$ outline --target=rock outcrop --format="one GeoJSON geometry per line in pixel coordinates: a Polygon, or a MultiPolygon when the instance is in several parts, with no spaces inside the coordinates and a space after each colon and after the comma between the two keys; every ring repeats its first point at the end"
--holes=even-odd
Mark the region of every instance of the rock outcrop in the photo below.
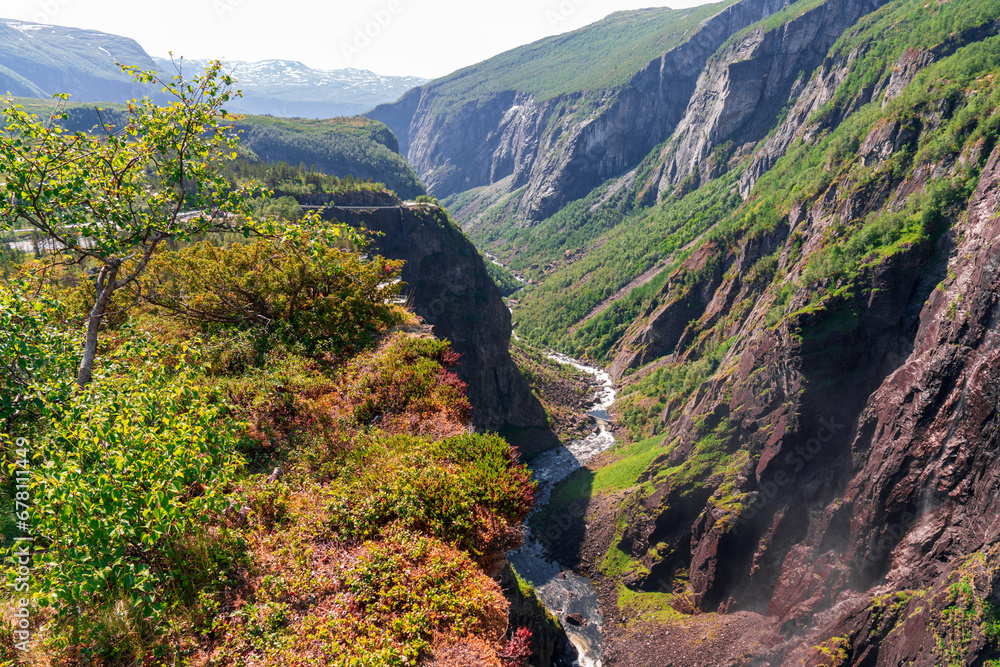
{"type": "Polygon", "coordinates": [[[655,176],[661,196],[692,175],[707,179],[714,175],[742,145],[752,146],[767,134],[781,108],[796,101],[814,69],[821,63],[838,37],[861,17],[882,5],[887,0],[829,0],[771,29],[763,26],[741,33],[733,42],[717,52],[700,74],[697,86],[684,115],[661,155],[661,167],[655,176]]]}
{"type": "Polygon", "coordinates": [[[527,627],[532,633],[531,647],[532,651],[531,664],[538,667],[570,667],[574,662],[566,653],[575,653],[564,630],[556,617],[548,611],[530,586],[522,586],[510,565],[506,564],[499,577],[499,582],[510,605],[508,622],[511,633],[520,627],[527,627]]]}
{"type": "Polygon", "coordinates": [[[370,197],[341,199],[333,206],[321,209],[323,217],[366,229],[375,233],[374,246],[378,253],[388,258],[405,261],[401,279],[406,285],[404,293],[411,301],[415,313],[433,326],[437,337],[449,340],[453,350],[461,355],[456,373],[468,386],[467,394],[473,409],[473,424],[479,428],[495,429],[504,426],[543,426],[546,422],[545,413],[512,360],[508,349],[511,332],[511,316],[476,249],[440,208],[430,205],[406,205],[393,198],[390,206],[382,194],[377,206],[359,209],[338,207],[371,206],[370,197]]]}

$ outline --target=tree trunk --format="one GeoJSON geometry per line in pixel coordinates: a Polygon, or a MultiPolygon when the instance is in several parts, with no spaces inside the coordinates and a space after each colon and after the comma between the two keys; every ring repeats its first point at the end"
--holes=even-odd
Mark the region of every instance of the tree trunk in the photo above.
{"type": "Polygon", "coordinates": [[[116,288],[115,282],[118,274],[118,266],[110,267],[106,266],[101,269],[97,279],[97,297],[88,319],[88,325],[82,360],[78,370],[78,385],[82,388],[91,382],[93,366],[96,356],[100,326],[107,309],[108,304],[116,288]]]}

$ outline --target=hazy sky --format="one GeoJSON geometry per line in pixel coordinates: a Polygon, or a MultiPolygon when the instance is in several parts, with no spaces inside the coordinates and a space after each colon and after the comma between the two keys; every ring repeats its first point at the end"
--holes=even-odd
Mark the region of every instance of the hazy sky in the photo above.
{"type": "Polygon", "coordinates": [[[314,68],[329,69],[356,67],[383,74],[437,77],[520,45],[586,25],[618,10],[654,6],[689,7],[707,3],[703,0],[506,0],[491,2],[468,0],[169,0],[3,0],[0,17],[100,30],[135,38],[152,56],[165,56],[169,51],[192,58],[214,58],[240,60],[278,58],[299,60],[314,68]]]}

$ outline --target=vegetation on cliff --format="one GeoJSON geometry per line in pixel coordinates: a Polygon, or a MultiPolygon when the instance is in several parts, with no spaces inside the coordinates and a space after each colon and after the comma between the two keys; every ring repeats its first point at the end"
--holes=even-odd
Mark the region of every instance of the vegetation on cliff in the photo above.
{"type": "MultiPolygon", "coordinates": [[[[114,294],[104,315],[92,381],[81,387],[73,379],[82,354],[80,328],[94,302],[93,258],[67,264],[59,251],[9,263],[0,294],[0,396],[0,430],[8,503],[28,508],[2,517],[5,589],[0,637],[0,660],[28,664],[138,664],[409,665],[432,658],[472,655],[476,664],[500,664],[501,655],[522,658],[529,633],[508,631],[507,606],[494,577],[505,553],[522,537],[518,526],[532,505],[534,484],[514,449],[498,437],[469,433],[470,407],[449,345],[426,334],[413,315],[396,303],[400,265],[371,253],[367,239],[349,228],[308,216],[300,220],[254,220],[247,206],[248,235],[215,232],[194,238],[168,234],[140,276],[114,294]],[[29,587],[15,593],[23,561],[14,538],[33,536],[29,587]],[[27,653],[17,615],[23,607],[29,615],[27,653]]],[[[223,177],[214,162],[209,178],[223,177]]]]}
{"type": "MultiPolygon", "coordinates": [[[[872,11],[846,30],[815,70],[800,73],[786,108],[767,117],[773,130],[757,142],[708,143],[690,176],[671,182],[658,167],[671,157],[659,146],[641,164],[534,226],[511,226],[502,214],[471,232],[479,242],[538,286],[519,295],[515,316],[524,340],[605,362],[623,382],[616,417],[628,442],[557,486],[548,513],[586,503],[578,531],[587,537],[579,548],[551,545],[564,559],[580,559],[607,588],[602,602],[628,638],[633,615],[680,629],[688,623],[678,613],[741,611],[772,618],[771,647],[756,649],[778,664],[882,664],[967,664],[1000,659],[992,602],[998,580],[988,567],[969,578],[965,568],[995,550],[997,524],[990,517],[997,477],[990,452],[996,445],[994,373],[979,370],[978,354],[993,359],[990,338],[996,313],[995,202],[1000,60],[996,34],[1000,4],[957,0],[939,5],[897,0],[872,11]],[[889,612],[869,594],[872,587],[906,597],[889,612]],[[978,388],[984,398],[965,403],[951,384],[978,388]],[[964,473],[943,473],[943,448],[947,448],[964,473]],[[971,425],[960,433],[948,426],[960,413],[971,425]],[[956,519],[972,512],[976,527],[956,519]]],[[[822,13],[824,2],[792,7],[732,37],[704,75],[725,76],[743,64],[740,48],[780,39],[822,13]]],[[[736,632],[747,616],[725,620],[736,632]]]]}

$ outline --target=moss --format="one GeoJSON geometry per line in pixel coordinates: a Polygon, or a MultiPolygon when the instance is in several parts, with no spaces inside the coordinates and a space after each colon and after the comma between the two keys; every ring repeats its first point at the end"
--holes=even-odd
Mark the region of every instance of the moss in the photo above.
{"type": "Polygon", "coordinates": [[[846,664],[849,659],[848,649],[850,648],[850,642],[848,638],[844,637],[834,637],[819,645],[813,647],[817,660],[816,667],[838,667],[846,664]]]}
{"type": "Polygon", "coordinates": [[[983,556],[981,551],[953,576],[957,579],[948,587],[944,602],[946,606],[938,612],[932,626],[935,642],[935,655],[949,667],[960,667],[967,663],[969,651],[977,637],[981,636],[1000,649],[1000,617],[997,609],[991,600],[978,594],[975,585],[976,570],[974,566],[983,556]]]}
{"type": "Polygon", "coordinates": [[[635,591],[620,584],[617,588],[617,605],[625,617],[644,622],[666,623],[685,620],[686,616],[673,607],[678,595],[673,593],[635,591]]]}

